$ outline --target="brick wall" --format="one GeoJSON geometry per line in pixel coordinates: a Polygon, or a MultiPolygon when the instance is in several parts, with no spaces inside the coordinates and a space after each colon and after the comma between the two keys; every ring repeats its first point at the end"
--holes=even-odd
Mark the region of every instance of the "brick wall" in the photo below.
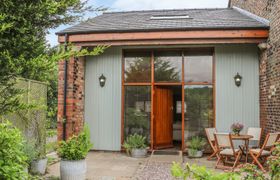
{"type": "MultiPolygon", "coordinates": [[[[72,137],[70,135],[76,134],[82,129],[84,121],[84,70],[85,62],[84,58],[74,59],[76,58],[71,58],[68,62],[68,77],[67,79],[68,83],[66,105],[66,115],[67,119],[66,130],[66,138],[72,137]]],[[[58,89],[58,122],[57,126],[58,134],[58,140],[61,140],[63,137],[63,119],[64,97],[64,61],[59,62],[58,89]]]]}
{"type": "Polygon", "coordinates": [[[269,36],[268,43],[270,47],[266,51],[260,52],[260,113],[261,125],[264,129],[265,133],[279,131],[280,129],[280,0],[231,0],[231,6],[236,6],[251,12],[257,15],[265,18],[270,21],[270,31],[269,36]]]}

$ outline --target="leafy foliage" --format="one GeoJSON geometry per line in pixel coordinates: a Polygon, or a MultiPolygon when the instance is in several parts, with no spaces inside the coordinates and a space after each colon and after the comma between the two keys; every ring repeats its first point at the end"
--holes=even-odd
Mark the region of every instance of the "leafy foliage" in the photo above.
{"type": "Polygon", "coordinates": [[[240,180],[240,175],[235,173],[216,173],[210,170],[209,170],[203,166],[192,165],[186,164],[184,168],[183,169],[179,163],[173,163],[171,170],[172,177],[173,176],[177,178],[182,178],[185,180],[189,178],[195,180],[240,180]]]}
{"type": "Polygon", "coordinates": [[[268,162],[270,169],[270,173],[272,180],[275,180],[280,179],[280,142],[277,142],[275,148],[272,153],[273,156],[270,157],[268,161],[268,162]]]}
{"type": "Polygon", "coordinates": [[[133,149],[143,149],[147,147],[146,142],[146,137],[145,137],[141,135],[139,135],[135,133],[136,134],[130,135],[129,135],[123,145],[123,146],[127,151],[131,151],[133,149]]]}
{"type": "Polygon", "coordinates": [[[190,149],[190,153],[191,151],[193,156],[197,151],[200,151],[204,149],[206,142],[207,141],[203,138],[198,136],[194,136],[187,144],[189,149],[190,149]]]}
{"type": "Polygon", "coordinates": [[[239,171],[227,173],[216,173],[210,170],[209,170],[202,166],[192,165],[187,164],[183,167],[178,163],[173,163],[171,170],[172,176],[176,177],[177,178],[182,178],[185,180],[189,178],[191,179],[198,180],[276,180],[280,179],[280,143],[278,142],[275,147],[276,148],[272,151],[273,156],[269,158],[268,162],[270,177],[265,177],[264,173],[258,169],[256,165],[250,164],[245,164],[239,171]]]}
{"type": "Polygon", "coordinates": [[[256,166],[252,164],[245,164],[241,169],[239,173],[242,174],[243,174],[243,179],[246,180],[264,180],[266,179],[262,171],[258,170],[256,166]]]}
{"type": "Polygon", "coordinates": [[[93,146],[90,141],[90,132],[88,127],[86,126],[85,126],[82,132],[77,136],[75,135],[70,138],[66,141],[61,141],[58,148],[58,153],[60,157],[64,160],[80,160],[84,159],[91,148],[93,146]]]}
{"type": "Polygon", "coordinates": [[[27,179],[27,175],[24,171],[24,169],[27,165],[26,162],[27,158],[24,153],[24,140],[21,133],[18,129],[13,127],[10,122],[6,121],[8,122],[0,123],[0,175],[0,179],[27,179]]]}
{"type": "Polygon", "coordinates": [[[24,107],[17,97],[20,92],[14,87],[16,77],[21,77],[50,83],[52,85],[49,89],[48,96],[55,97],[54,101],[51,97],[48,104],[50,113],[49,112],[49,117],[54,118],[56,113],[56,103],[57,63],[58,60],[67,59],[72,56],[81,56],[87,54],[97,54],[92,52],[99,52],[100,47],[92,51],[89,51],[85,49],[79,50],[75,50],[70,47],[66,52],[59,48],[50,49],[46,42],[45,37],[48,32],[48,29],[57,27],[62,24],[69,24],[81,19],[86,11],[93,11],[106,10],[103,8],[95,8],[86,6],[87,1],[77,0],[60,0],[62,1],[52,0],[35,1],[25,0],[2,0],[0,8],[0,68],[0,116],[12,112],[14,112],[24,107]]]}
{"type": "Polygon", "coordinates": [[[29,166],[30,167],[32,161],[38,158],[39,154],[39,153],[36,147],[35,146],[35,142],[33,141],[26,141],[24,142],[24,146],[23,150],[25,155],[26,155],[27,159],[26,163],[27,162],[29,166]]]}

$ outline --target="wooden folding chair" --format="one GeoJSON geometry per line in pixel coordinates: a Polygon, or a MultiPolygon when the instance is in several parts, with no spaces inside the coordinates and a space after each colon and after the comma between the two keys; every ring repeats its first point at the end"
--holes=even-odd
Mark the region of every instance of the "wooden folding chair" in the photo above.
{"type": "Polygon", "coordinates": [[[217,151],[218,153],[215,141],[214,133],[218,132],[216,130],[216,128],[205,128],[206,135],[209,143],[213,151],[213,153],[206,159],[209,160],[214,157],[217,157],[218,159],[217,151]]]}
{"type": "Polygon", "coordinates": [[[215,140],[217,144],[216,145],[218,153],[218,159],[215,168],[223,168],[221,169],[227,168],[231,169],[233,171],[238,164],[242,153],[240,149],[235,149],[233,143],[232,138],[230,133],[214,133],[215,140]],[[227,160],[231,158],[234,158],[234,162],[232,163],[227,160]],[[230,166],[225,166],[226,163],[231,163],[234,165],[230,166]],[[220,165],[221,160],[223,163],[223,165],[220,165]]]}
{"type": "Polygon", "coordinates": [[[265,162],[264,160],[265,163],[267,159],[271,154],[271,152],[274,146],[275,142],[279,139],[280,133],[268,133],[266,137],[262,147],[260,148],[253,149],[255,148],[253,148],[249,150],[249,153],[253,159],[253,162],[251,163],[255,164],[255,162],[264,173],[265,171],[265,170],[261,162],[261,158],[265,158],[265,162]]]}
{"type": "Polygon", "coordinates": [[[260,144],[262,132],[262,128],[256,127],[249,127],[247,131],[247,135],[250,135],[254,137],[250,139],[249,142],[249,147],[254,148],[260,148],[260,144]]]}
{"type": "MultiPolygon", "coordinates": [[[[249,142],[248,147],[251,148],[260,148],[260,144],[262,132],[262,128],[256,127],[249,127],[247,130],[247,135],[250,135],[254,137],[249,140],[249,142]]],[[[245,155],[248,153],[244,145],[240,145],[240,148],[244,156],[245,155]]]]}

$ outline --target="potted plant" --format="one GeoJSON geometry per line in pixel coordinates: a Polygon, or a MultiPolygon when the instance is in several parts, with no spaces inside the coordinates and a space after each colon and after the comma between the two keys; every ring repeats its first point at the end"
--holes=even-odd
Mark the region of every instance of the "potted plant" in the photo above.
{"type": "Polygon", "coordinates": [[[231,126],[231,128],[233,132],[235,135],[239,135],[242,130],[243,130],[244,126],[243,124],[239,123],[233,123],[231,126]]]}
{"type": "Polygon", "coordinates": [[[27,161],[27,166],[25,171],[28,172],[28,168],[29,170],[33,172],[37,170],[33,169],[31,170],[31,166],[32,162],[38,157],[38,153],[39,153],[37,149],[35,147],[35,143],[36,142],[32,141],[25,140],[24,145],[24,150],[23,148],[24,154],[25,154],[27,158],[26,163],[27,161]]]}
{"type": "Polygon", "coordinates": [[[58,148],[58,155],[59,155],[61,159],[60,166],[60,175],[62,180],[70,180],[77,179],[82,180],[86,179],[86,163],[85,159],[89,151],[92,147],[93,146],[90,142],[90,136],[89,129],[86,125],[83,130],[79,135],[75,135],[70,138],[66,141],[61,141],[58,148]]]}
{"type": "Polygon", "coordinates": [[[47,162],[48,160],[46,156],[44,155],[40,155],[40,154],[39,152],[37,156],[33,161],[32,159],[30,170],[31,173],[36,174],[41,174],[41,175],[45,174],[47,166],[47,162]]]}
{"type": "Polygon", "coordinates": [[[193,158],[197,158],[202,157],[205,144],[206,144],[206,142],[204,138],[197,136],[195,136],[187,143],[188,147],[188,156],[193,158]]]}
{"type": "Polygon", "coordinates": [[[139,135],[135,133],[136,134],[130,135],[129,135],[124,143],[123,147],[126,149],[127,153],[131,155],[132,157],[137,158],[142,158],[147,156],[147,152],[146,137],[139,135]]]}

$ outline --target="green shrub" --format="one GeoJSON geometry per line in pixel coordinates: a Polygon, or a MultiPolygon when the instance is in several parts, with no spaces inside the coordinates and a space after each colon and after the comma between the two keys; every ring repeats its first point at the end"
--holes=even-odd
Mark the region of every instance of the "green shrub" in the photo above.
{"type": "Polygon", "coordinates": [[[219,173],[214,172],[202,166],[192,165],[187,164],[183,167],[178,163],[173,163],[171,170],[171,173],[173,177],[186,179],[201,180],[279,180],[280,178],[280,143],[278,142],[275,147],[273,151],[271,156],[268,161],[269,171],[270,177],[265,177],[264,173],[258,169],[256,165],[250,164],[245,164],[240,170],[235,172],[219,173]]]}
{"type": "Polygon", "coordinates": [[[272,153],[272,156],[269,158],[268,163],[270,170],[271,179],[274,180],[279,180],[280,178],[280,142],[277,142],[275,148],[272,153]]]}
{"type": "Polygon", "coordinates": [[[172,176],[178,178],[182,178],[185,180],[189,179],[196,180],[240,180],[241,178],[241,176],[239,174],[230,172],[231,173],[217,173],[213,171],[209,170],[203,166],[192,165],[186,164],[184,168],[183,169],[179,163],[173,163],[171,170],[171,172],[172,176]]]}
{"type": "Polygon", "coordinates": [[[26,162],[27,158],[24,153],[23,148],[24,150],[24,140],[21,133],[18,129],[13,127],[10,122],[6,121],[8,122],[0,123],[0,179],[27,179],[27,173],[24,172],[25,167],[27,167],[27,163],[26,162]]]}
{"type": "Polygon", "coordinates": [[[77,136],[75,135],[70,138],[66,141],[61,141],[58,148],[58,153],[60,157],[64,160],[80,160],[85,159],[87,154],[93,145],[90,142],[90,137],[89,128],[86,126],[85,126],[82,132],[77,136]]]}
{"type": "Polygon", "coordinates": [[[188,150],[189,148],[192,155],[196,154],[197,151],[200,151],[204,149],[206,142],[204,138],[197,136],[193,136],[191,140],[187,142],[188,150]]]}
{"type": "Polygon", "coordinates": [[[130,135],[129,135],[123,145],[123,147],[128,151],[126,152],[130,152],[133,149],[143,149],[147,147],[146,142],[146,137],[145,137],[141,135],[139,135],[135,133],[136,134],[130,135]]]}
{"type": "Polygon", "coordinates": [[[217,173],[213,171],[209,170],[203,166],[192,165],[186,164],[184,168],[183,169],[179,163],[173,163],[172,167],[171,168],[171,172],[172,176],[177,178],[181,178],[185,180],[189,179],[196,180],[240,180],[241,175],[234,173],[217,173]]]}
{"type": "Polygon", "coordinates": [[[30,167],[32,161],[38,158],[39,154],[39,152],[36,148],[35,146],[35,142],[33,141],[27,141],[27,139],[24,143],[24,147],[23,150],[25,155],[26,155],[27,159],[26,163],[27,162],[29,166],[30,167]]]}

